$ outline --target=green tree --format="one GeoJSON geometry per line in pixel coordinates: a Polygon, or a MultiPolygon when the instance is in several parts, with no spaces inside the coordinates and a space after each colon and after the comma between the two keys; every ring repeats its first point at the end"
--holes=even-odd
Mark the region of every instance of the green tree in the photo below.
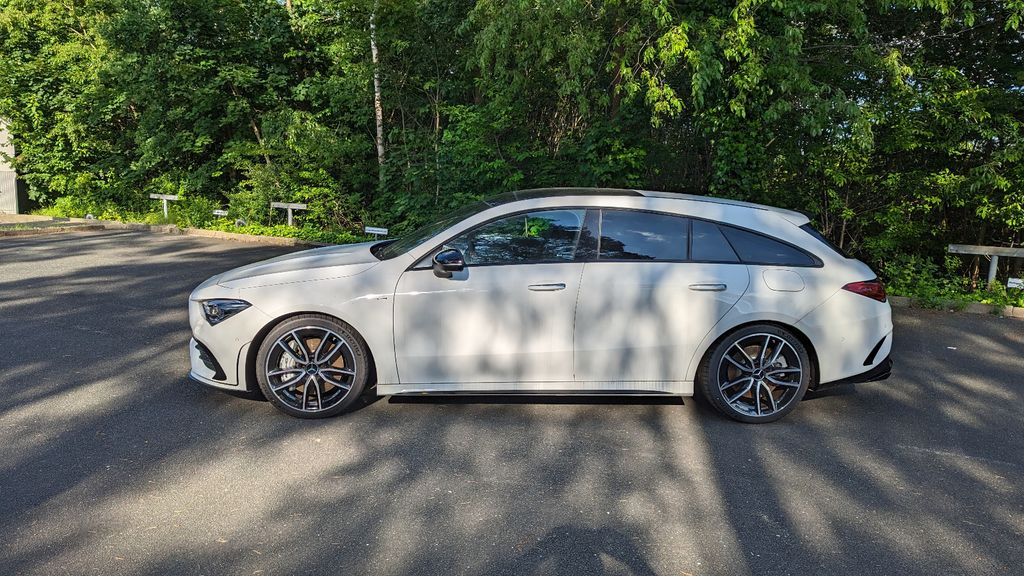
{"type": "Polygon", "coordinates": [[[116,173],[96,168],[97,163],[111,151],[111,143],[98,136],[96,127],[116,123],[120,120],[111,110],[95,107],[98,72],[109,53],[105,40],[97,30],[116,5],[113,0],[71,0],[63,3],[28,0],[0,0],[0,109],[0,114],[8,123],[17,152],[15,166],[29,186],[30,197],[46,203],[64,195],[95,197],[103,195],[106,185],[117,179],[116,173]]]}
{"type": "Polygon", "coordinates": [[[554,2],[476,0],[262,0],[252,3],[235,0],[0,0],[0,115],[10,120],[19,154],[17,162],[36,199],[144,209],[148,191],[176,192],[195,199],[194,215],[227,201],[233,213],[255,222],[271,224],[270,200],[307,201],[306,226],[356,231],[364,222],[403,230],[486,194],[540,185],[624,186],[725,196],[805,210],[836,243],[892,274],[927,261],[930,270],[958,273],[942,256],[949,242],[1019,245],[1023,241],[1024,5],[1020,0],[900,0],[883,4],[836,0],[694,0],[562,0],[554,2]]]}

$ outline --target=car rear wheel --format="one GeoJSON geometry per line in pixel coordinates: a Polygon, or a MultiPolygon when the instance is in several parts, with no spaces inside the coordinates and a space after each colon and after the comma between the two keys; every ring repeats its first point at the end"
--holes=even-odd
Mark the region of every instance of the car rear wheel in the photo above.
{"type": "Polygon", "coordinates": [[[741,329],[720,340],[702,364],[698,377],[704,396],[721,413],[735,420],[751,423],[771,422],[780,419],[794,409],[805,394],[814,376],[814,368],[807,349],[796,336],[786,329],[773,325],[753,325],[741,329]]]}
{"type": "Polygon", "coordinates": [[[261,389],[266,397],[275,407],[289,415],[301,418],[321,418],[333,416],[348,410],[359,398],[367,382],[369,370],[369,355],[362,339],[349,325],[327,315],[309,314],[287,319],[271,330],[261,345],[256,360],[257,379],[261,389]]]}

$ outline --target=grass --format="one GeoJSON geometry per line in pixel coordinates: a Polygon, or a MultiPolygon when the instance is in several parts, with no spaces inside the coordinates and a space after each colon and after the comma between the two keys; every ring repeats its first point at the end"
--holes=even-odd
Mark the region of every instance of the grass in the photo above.
{"type": "Polygon", "coordinates": [[[335,229],[325,229],[307,225],[298,227],[281,224],[272,225],[256,224],[236,226],[234,220],[227,218],[204,217],[198,220],[192,213],[177,206],[172,206],[169,217],[165,217],[162,211],[141,212],[122,209],[113,205],[91,207],[59,201],[52,206],[36,210],[33,214],[52,217],[81,218],[91,214],[100,220],[106,220],[153,225],[161,225],[174,224],[182,228],[196,228],[260,236],[297,238],[308,242],[327,244],[346,244],[372,240],[372,237],[353,233],[347,230],[335,229]]]}

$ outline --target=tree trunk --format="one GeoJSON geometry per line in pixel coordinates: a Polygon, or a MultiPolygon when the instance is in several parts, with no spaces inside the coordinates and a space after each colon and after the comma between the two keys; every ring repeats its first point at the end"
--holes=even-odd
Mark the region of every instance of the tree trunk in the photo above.
{"type": "Polygon", "coordinates": [[[622,32],[622,25],[617,15],[615,25],[616,31],[611,40],[613,47],[611,60],[615,65],[615,72],[609,87],[609,94],[610,98],[608,112],[608,118],[614,120],[618,114],[621,105],[622,97],[622,68],[624,64],[625,47],[624,42],[619,42],[619,37],[622,32]]]}
{"type": "MultiPolygon", "coordinates": [[[[977,289],[979,284],[980,270],[980,256],[975,255],[972,259],[970,267],[970,285],[972,289],[977,289]]],[[[984,243],[987,232],[987,224],[982,221],[976,243],[978,245],[983,245],[984,243]]]]}
{"type": "MultiPolygon", "coordinates": [[[[245,99],[247,106],[249,109],[249,119],[250,127],[253,132],[267,166],[270,166],[272,162],[267,152],[264,140],[255,119],[254,111],[251,104],[245,99]]],[[[243,99],[238,92],[234,84],[230,83],[230,88],[232,95],[239,99],[243,99]]]]}
{"type": "Polygon", "coordinates": [[[435,181],[435,207],[439,201],[440,185],[439,181],[440,175],[439,143],[440,135],[440,100],[441,96],[440,83],[440,78],[438,78],[438,86],[436,90],[436,95],[434,103],[434,135],[435,169],[434,177],[435,181]]]}
{"type": "Polygon", "coordinates": [[[384,141],[384,131],[381,92],[380,70],[376,34],[376,17],[379,7],[379,0],[375,0],[370,17],[370,44],[373,69],[374,103],[374,108],[376,128],[376,144],[379,169],[379,182],[383,183],[385,156],[384,141]]]}
{"type": "Polygon", "coordinates": [[[267,166],[270,166],[272,162],[267,152],[265,144],[260,131],[254,117],[250,113],[250,126],[256,138],[258,145],[260,146],[261,152],[267,166]]]}

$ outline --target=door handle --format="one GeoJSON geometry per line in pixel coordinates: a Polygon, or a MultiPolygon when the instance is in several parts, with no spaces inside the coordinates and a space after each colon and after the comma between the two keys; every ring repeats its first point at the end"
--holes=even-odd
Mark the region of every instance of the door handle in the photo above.
{"type": "Polygon", "coordinates": [[[537,284],[529,285],[528,289],[532,291],[557,291],[565,289],[566,285],[563,283],[551,283],[549,284],[537,284]]]}
{"type": "Polygon", "coordinates": [[[713,291],[715,292],[724,291],[728,288],[726,284],[714,283],[700,283],[696,284],[690,284],[688,289],[695,291],[713,291]]]}

